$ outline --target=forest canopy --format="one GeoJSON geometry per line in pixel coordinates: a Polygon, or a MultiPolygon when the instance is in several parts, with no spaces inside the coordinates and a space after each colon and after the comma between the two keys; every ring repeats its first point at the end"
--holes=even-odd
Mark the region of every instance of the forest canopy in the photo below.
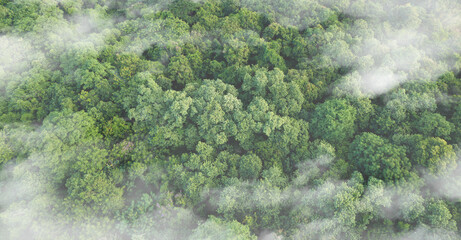
{"type": "Polygon", "coordinates": [[[401,1],[321,0],[0,0],[0,239],[282,239],[461,239],[461,2],[454,0],[401,1]]]}

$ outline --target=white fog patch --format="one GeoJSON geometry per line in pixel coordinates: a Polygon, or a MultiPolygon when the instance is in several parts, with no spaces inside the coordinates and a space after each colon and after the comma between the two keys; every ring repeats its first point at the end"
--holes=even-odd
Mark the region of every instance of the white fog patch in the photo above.
{"type": "Polygon", "coordinates": [[[458,159],[456,168],[445,175],[441,177],[436,176],[428,175],[423,176],[424,179],[434,195],[443,198],[447,199],[454,202],[461,201],[461,152],[458,151],[457,154],[458,159]]]}
{"type": "Polygon", "coordinates": [[[459,4],[449,0],[452,4],[437,9],[430,5],[417,7],[417,2],[409,3],[405,5],[392,7],[381,16],[368,16],[371,29],[375,32],[374,44],[370,45],[367,41],[355,46],[358,56],[371,56],[375,63],[370,69],[358,67],[362,77],[361,82],[362,92],[376,94],[382,94],[396,87],[401,83],[414,80],[435,79],[446,71],[454,70],[453,54],[461,51],[460,38],[459,32],[453,31],[461,26],[461,21],[457,20],[459,16],[459,4]],[[434,16],[430,23],[424,19],[420,19],[415,10],[422,10],[426,14],[434,16]],[[393,24],[395,31],[385,29],[393,24]],[[436,24],[430,29],[426,29],[429,23],[436,24]],[[385,19],[385,23],[379,23],[379,19],[385,19]],[[440,13],[441,9],[444,14],[440,13]]]}
{"type": "Polygon", "coordinates": [[[113,20],[101,17],[98,12],[91,12],[88,14],[78,15],[70,17],[68,21],[63,22],[50,27],[50,29],[41,35],[29,39],[33,42],[38,40],[49,53],[53,54],[57,51],[64,51],[78,44],[89,44],[94,46],[98,51],[104,44],[105,39],[113,33],[109,30],[113,27],[113,20]]]}
{"type": "Polygon", "coordinates": [[[5,35],[0,37],[0,84],[4,84],[4,81],[8,78],[10,73],[20,73],[28,70],[38,61],[42,60],[44,57],[42,53],[38,51],[33,48],[28,40],[21,37],[11,36],[5,35]]]}
{"type": "Polygon", "coordinates": [[[433,229],[423,225],[424,226],[420,226],[414,230],[400,237],[397,237],[396,240],[436,240],[455,239],[459,239],[459,234],[458,236],[456,232],[443,229],[433,229]]]}

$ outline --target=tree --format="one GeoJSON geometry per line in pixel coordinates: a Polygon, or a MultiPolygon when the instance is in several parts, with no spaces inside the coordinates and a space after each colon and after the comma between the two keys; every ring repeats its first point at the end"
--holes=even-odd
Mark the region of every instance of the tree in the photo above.
{"type": "Polygon", "coordinates": [[[131,124],[116,116],[115,116],[105,124],[103,128],[103,132],[104,136],[108,137],[112,137],[116,139],[122,139],[126,137],[130,131],[131,125],[131,124]]]}
{"type": "Polygon", "coordinates": [[[185,56],[181,55],[182,56],[173,57],[171,58],[167,68],[167,73],[170,79],[172,79],[176,83],[179,88],[183,87],[188,83],[195,81],[195,78],[194,73],[191,67],[190,66],[189,61],[185,56]]]}
{"type": "Polygon", "coordinates": [[[0,5],[0,32],[5,32],[9,29],[12,22],[11,16],[13,12],[8,8],[2,5],[0,5]]]}
{"type": "Polygon", "coordinates": [[[170,11],[177,17],[183,20],[190,25],[192,25],[197,21],[196,16],[195,16],[198,10],[200,5],[192,1],[188,0],[175,0],[169,7],[169,11],[170,11]]]}
{"type": "Polygon", "coordinates": [[[409,238],[458,239],[461,225],[461,205],[457,191],[460,185],[457,162],[461,138],[460,55],[460,31],[443,18],[454,16],[461,8],[459,0],[423,1],[310,0],[119,0],[0,0],[0,238],[15,239],[188,239],[254,239],[258,238],[316,239],[380,239],[409,238]],[[433,80],[448,67],[452,70],[433,80]]]}
{"type": "Polygon", "coordinates": [[[355,131],[355,123],[357,111],[354,107],[352,107],[346,100],[335,99],[329,100],[321,104],[317,105],[313,114],[311,122],[312,135],[316,138],[324,139],[333,144],[345,144],[346,141],[352,138],[355,131]]]}
{"type": "Polygon", "coordinates": [[[413,150],[413,155],[412,159],[415,163],[427,168],[428,171],[433,174],[440,174],[445,173],[450,170],[456,168],[456,155],[454,151],[452,146],[448,144],[445,140],[438,138],[428,138],[418,142],[413,150]]]}
{"type": "Polygon", "coordinates": [[[44,120],[41,134],[36,151],[38,151],[37,158],[42,169],[47,172],[47,177],[51,183],[61,187],[69,176],[77,154],[78,147],[82,145],[90,145],[100,140],[102,136],[98,132],[98,130],[95,126],[95,120],[85,112],[81,111],[75,113],[53,112],[44,120]]]}
{"type": "Polygon", "coordinates": [[[450,122],[454,124],[455,127],[453,133],[452,132],[454,142],[460,142],[461,140],[461,103],[459,104],[458,104],[452,117],[450,120],[450,122]]]}
{"type": "Polygon", "coordinates": [[[452,215],[444,202],[440,200],[436,201],[429,201],[426,206],[426,210],[424,220],[425,223],[428,224],[433,227],[438,228],[442,228],[448,230],[457,230],[456,223],[453,219],[452,221],[452,215]]]}
{"type": "Polygon", "coordinates": [[[191,240],[200,239],[205,239],[209,240],[214,239],[225,240],[229,239],[244,240],[256,240],[257,238],[256,236],[252,235],[248,227],[234,220],[229,222],[223,220],[215,217],[210,217],[207,221],[201,224],[195,229],[193,233],[190,237],[191,240]]]}
{"type": "Polygon", "coordinates": [[[411,168],[411,164],[406,155],[405,148],[394,145],[382,138],[372,133],[365,132],[360,135],[358,135],[350,145],[348,158],[352,162],[356,169],[362,173],[367,177],[375,177],[388,182],[398,180],[407,177],[411,168]]]}
{"type": "Polygon", "coordinates": [[[272,167],[262,172],[262,177],[263,181],[267,183],[268,185],[282,189],[288,184],[288,180],[287,178],[281,169],[277,167],[272,167]]]}
{"type": "Polygon", "coordinates": [[[261,160],[257,155],[253,154],[248,154],[241,157],[239,163],[239,174],[242,179],[256,179],[258,178],[262,168],[262,162],[261,160]]]}
{"type": "Polygon", "coordinates": [[[264,44],[261,48],[260,53],[258,59],[258,65],[271,69],[277,68],[283,71],[284,72],[288,71],[287,70],[286,64],[284,59],[279,53],[281,49],[281,44],[275,41],[272,41],[272,42],[264,44]]]}
{"type": "Polygon", "coordinates": [[[193,100],[189,117],[196,125],[200,137],[202,137],[207,143],[215,145],[221,145],[227,143],[230,137],[234,137],[237,132],[236,124],[233,115],[241,111],[242,105],[241,101],[237,97],[237,90],[232,85],[226,84],[219,80],[213,81],[209,80],[205,80],[201,86],[190,94],[193,100]]]}
{"type": "Polygon", "coordinates": [[[107,151],[103,149],[93,148],[82,150],[76,157],[76,161],[71,168],[72,173],[66,181],[65,185],[67,189],[68,194],[64,201],[70,211],[76,213],[78,217],[86,217],[88,213],[95,212],[105,214],[109,214],[122,208],[124,204],[123,199],[123,187],[117,187],[113,179],[106,173],[107,161],[107,151]]]}
{"type": "Polygon", "coordinates": [[[393,141],[397,144],[406,146],[407,150],[407,155],[409,156],[413,166],[419,166],[423,167],[422,171],[435,175],[441,175],[445,174],[456,167],[456,155],[453,149],[453,146],[448,144],[446,141],[440,138],[429,137],[427,138],[420,135],[397,135],[393,137],[393,141]]]}
{"type": "MultiPolygon", "coordinates": [[[[250,29],[260,34],[264,26],[263,17],[260,13],[251,11],[246,8],[242,8],[237,12],[236,17],[240,19],[239,20],[241,27],[245,29],[250,29]]],[[[228,2],[235,1],[236,0],[232,0],[228,2]]]]}
{"type": "Polygon", "coordinates": [[[4,165],[10,160],[14,157],[14,153],[7,141],[7,136],[6,138],[5,133],[1,132],[0,135],[0,166],[4,165]]]}
{"type": "Polygon", "coordinates": [[[297,84],[300,91],[302,95],[305,100],[302,108],[306,110],[310,110],[310,109],[314,108],[314,101],[318,100],[320,91],[319,87],[311,82],[310,80],[312,72],[310,72],[307,70],[303,70],[289,69],[287,74],[285,78],[287,82],[293,82],[297,84]]]}
{"type": "Polygon", "coordinates": [[[437,84],[439,90],[445,93],[447,93],[451,95],[461,95],[461,84],[459,80],[455,77],[454,73],[450,71],[444,74],[438,79],[437,84]]]}
{"type": "MultiPolygon", "coordinates": [[[[283,81],[283,75],[280,71],[281,78],[269,78],[269,98],[271,98],[271,103],[275,105],[276,111],[279,115],[284,116],[290,116],[294,117],[300,112],[304,102],[304,98],[297,84],[293,83],[287,83],[283,81]]],[[[277,69],[273,71],[277,71],[277,69]]]]}
{"type": "Polygon", "coordinates": [[[47,71],[39,70],[39,72],[31,74],[25,78],[23,82],[12,92],[11,101],[11,105],[12,111],[17,111],[21,113],[21,119],[24,121],[30,121],[36,119],[43,119],[48,113],[47,108],[47,104],[49,100],[49,93],[48,89],[50,84],[51,73],[47,71]]]}
{"type": "Polygon", "coordinates": [[[183,154],[179,157],[175,156],[170,157],[168,164],[168,177],[176,188],[184,193],[187,198],[187,204],[194,206],[199,203],[203,196],[206,196],[211,189],[221,185],[226,173],[228,170],[227,159],[220,155],[217,156],[215,149],[211,146],[199,141],[196,147],[196,153],[187,154],[183,154]]]}
{"type": "Polygon", "coordinates": [[[374,107],[375,107],[372,103],[370,99],[366,98],[354,98],[352,99],[351,100],[351,104],[357,109],[356,122],[356,126],[361,130],[368,130],[368,129],[370,125],[370,120],[373,115],[374,115],[375,111],[374,107]]]}
{"type": "Polygon", "coordinates": [[[390,110],[382,107],[377,107],[375,114],[371,117],[370,124],[370,130],[375,133],[381,135],[387,136],[391,136],[394,134],[400,134],[407,133],[407,129],[409,128],[408,123],[406,122],[401,123],[401,121],[396,120],[396,115],[393,115],[390,110]]]}
{"type": "Polygon", "coordinates": [[[257,96],[265,98],[266,92],[267,92],[266,87],[268,83],[268,78],[264,69],[258,69],[254,71],[254,76],[252,76],[247,73],[245,74],[243,78],[243,82],[241,88],[245,95],[250,95],[248,96],[243,96],[245,100],[250,101],[252,97],[257,97],[257,96]]]}
{"type": "Polygon", "coordinates": [[[416,129],[417,133],[427,136],[433,137],[437,137],[442,138],[446,140],[451,140],[450,135],[454,126],[453,124],[447,121],[445,117],[437,113],[431,113],[425,112],[418,120],[415,124],[414,128],[416,129]]]}
{"type": "Polygon", "coordinates": [[[225,44],[224,45],[223,53],[224,57],[225,58],[228,65],[241,65],[245,64],[248,60],[249,54],[250,53],[249,48],[245,42],[242,42],[236,39],[229,39],[227,43],[225,44]]]}
{"type": "Polygon", "coordinates": [[[425,209],[424,202],[424,198],[419,195],[415,194],[408,194],[407,196],[403,197],[403,202],[400,211],[400,213],[402,217],[406,222],[410,222],[410,223],[418,221],[420,218],[424,213],[425,209]]]}

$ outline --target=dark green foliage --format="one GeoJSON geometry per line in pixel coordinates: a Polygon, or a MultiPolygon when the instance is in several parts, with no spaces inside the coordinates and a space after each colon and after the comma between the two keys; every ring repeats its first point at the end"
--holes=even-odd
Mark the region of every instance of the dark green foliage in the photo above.
{"type": "Polygon", "coordinates": [[[453,72],[448,72],[443,75],[440,78],[437,82],[437,85],[440,91],[447,93],[451,95],[461,95],[461,82],[459,78],[456,78],[453,72]]]}
{"type": "Polygon", "coordinates": [[[313,113],[311,126],[312,134],[315,138],[322,138],[333,144],[341,143],[349,140],[352,138],[355,131],[355,125],[354,123],[356,119],[357,110],[350,105],[347,101],[336,99],[334,100],[330,100],[318,105],[313,113]]]}
{"type": "Polygon", "coordinates": [[[189,24],[191,25],[195,23],[196,21],[196,16],[198,9],[201,6],[193,1],[187,0],[174,0],[172,4],[170,5],[168,9],[177,17],[183,20],[189,24]]]}
{"type": "Polygon", "coordinates": [[[243,179],[256,179],[258,178],[262,168],[262,164],[261,160],[258,156],[253,154],[248,154],[250,155],[245,155],[240,158],[239,165],[239,176],[243,179]]]}
{"type": "Polygon", "coordinates": [[[411,164],[406,156],[404,147],[395,146],[384,139],[372,133],[363,133],[355,138],[351,144],[349,150],[349,159],[356,169],[363,173],[367,177],[375,177],[387,181],[395,181],[408,176],[411,164]]]}
{"type": "Polygon", "coordinates": [[[458,142],[461,141],[461,103],[459,104],[458,104],[452,117],[450,122],[454,124],[455,127],[452,136],[453,134],[453,138],[454,142],[458,142]]]}
{"type": "Polygon", "coordinates": [[[445,117],[439,114],[435,113],[424,113],[418,120],[415,124],[415,128],[418,133],[427,136],[439,137],[450,141],[450,135],[454,127],[452,123],[448,122],[445,117]]]}
{"type": "Polygon", "coordinates": [[[168,77],[174,81],[178,87],[182,87],[187,83],[193,82],[195,79],[194,73],[190,65],[189,61],[186,57],[181,55],[181,56],[171,58],[167,68],[167,71],[168,77]]]}

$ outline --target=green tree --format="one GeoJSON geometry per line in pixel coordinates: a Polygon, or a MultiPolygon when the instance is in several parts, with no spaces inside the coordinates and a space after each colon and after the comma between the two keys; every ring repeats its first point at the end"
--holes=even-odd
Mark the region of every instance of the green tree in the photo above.
{"type": "Polygon", "coordinates": [[[461,103],[459,104],[458,104],[452,117],[450,120],[450,122],[454,124],[455,127],[452,134],[453,136],[453,141],[456,142],[460,142],[461,140],[461,103]]]}
{"type": "Polygon", "coordinates": [[[224,44],[223,55],[228,65],[242,65],[247,63],[248,59],[250,53],[249,48],[245,42],[242,42],[236,39],[231,39],[226,43],[224,44]]]}
{"type": "Polygon", "coordinates": [[[357,110],[349,104],[346,100],[335,99],[333,100],[329,100],[321,104],[317,105],[313,114],[311,122],[312,135],[316,138],[324,139],[333,144],[345,144],[345,142],[352,138],[355,131],[355,123],[357,110]]]}
{"type": "Polygon", "coordinates": [[[84,217],[93,212],[105,214],[109,214],[122,208],[124,204],[123,197],[123,187],[117,187],[115,182],[107,172],[108,160],[107,158],[108,154],[105,149],[90,148],[82,151],[76,156],[76,161],[71,168],[72,173],[66,181],[66,186],[68,194],[63,203],[68,206],[69,210],[77,214],[78,217],[84,217]]]}
{"type": "Polygon", "coordinates": [[[448,230],[457,230],[456,223],[453,219],[452,221],[452,215],[449,210],[447,206],[443,201],[439,200],[437,201],[429,201],[426,206],[426,210],[424,218],[424,222],[429,225],[436,228],[442,228],[448,230]]]}
{"type": "Polygon", "coordinates": [[[168,77],[174,81],[177,85],[179,87],[184,87],[187,83],[194,82],[195,80],[195,76],[193,71],[190,65],[189,61],[185,56],[181,55],[182,56],[173,57],[170,59],[170,63],[168,64],[167,71],[168,77]]]}
{"type": "Polygon", "coordinates": [[[258,178],[262,168],[262,162],[260,158],[257,155],[253,154],[248,154],[241,157],[239,163],[239,176],[243,179],[256,179],[258,178]]]}
{"type": "Polygon", "coordinates": [[[201,224],[195,229],[193,233],[190,237],[191,240],[200,239],[214,239],[225,240],[229,239],[244,240],[255,240],[258,238],[251,233],[248,227],[234,220],[229,222],[223,220],[215,217],[210,217],[207,221],[201,224]]]}
{"type": "Polygon", "coordinates": [[[170,11],[177,17],[183,20],[190,25],[194,24],[197,20],[195,16],[197,12],[200,5],[199,4],[189,0],[175,0],[169,7],[169,11],[170,11]]]}
{"type": "Polygon", "coordinates": [[[442,138],[446,140],[450,140],[450,135],[454,127],[452,123],[448,122],[445,117],[437,113],[429,113],[425,112],[416,122],[414,127],[418,133],[427,136],[434,137],[438,137],[442,138]]]}
{"type": "Polygon", "coordinates": [[[422,170],[435,175],[443,175],[456,167],[456,155],[454,151],[453,146],[448,144],[444,139],[429,137],[427,138],[420,135],[397,135],[393,137],[393,141],[397,144],[406,146],[407,150],[407,155],[409,156],[413,166],[420,166],[424,168],[422,170]]]}
{"type": "Polygon", "coordinates": [[[352,162],[356,169],[363,173],[367,178],[372,176],[387,181],[387,182],[401,179],[407,177],[411,168],[411,164],[406,155],[405,148],[397,146],[372,133],[364,133],[357,136],[350,145],[348,158],[352,162]]]}
{"type": "Polygon", "coordinates": [[[7,138],[5,135],[6,134],[2,132],[1,134],[0,132],[0,166],[5,164],[14,157],[14,153],[8,143],[7,138]]]}

